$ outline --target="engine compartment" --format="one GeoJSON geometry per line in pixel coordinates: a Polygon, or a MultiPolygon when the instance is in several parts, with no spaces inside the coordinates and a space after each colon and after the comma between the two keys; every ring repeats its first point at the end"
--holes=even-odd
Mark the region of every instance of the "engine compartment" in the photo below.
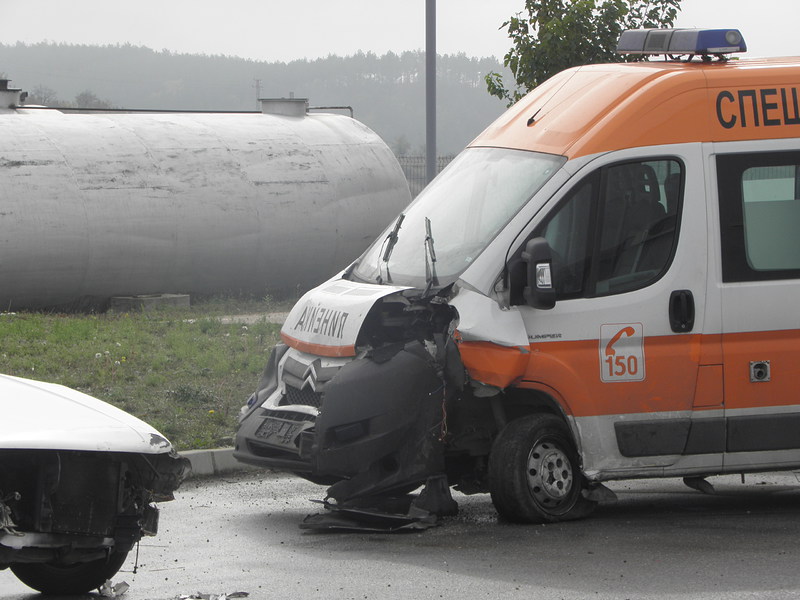
{"type": "Polygon", "coordinates": [[[152,503],[174,499],[172,493],[178,486],[188,470],[188,461],[174,453],[147,454],[58,450],[0,450],[0,566],[26,562],[44,562],[66,565],[104,558],[110,551],[126,552],[144,535],[156,535],[158,526],[158,510],[152,503]]]}

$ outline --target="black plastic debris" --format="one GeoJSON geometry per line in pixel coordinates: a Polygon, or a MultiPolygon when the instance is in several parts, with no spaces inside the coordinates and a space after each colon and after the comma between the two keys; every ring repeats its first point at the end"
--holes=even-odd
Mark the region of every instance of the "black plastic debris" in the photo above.
{"type": "Polygon", "coordinates": [[[307,516],[299,526],[299,528],[322,531],[395,532],[426,529],[437,525],[437,516],[421,509],[417,515],[413,509],[409,513],[403,514],[388,512],[380,508],[342,506],[325,501],[315,501],[324,504],[326,512],[307,516]]]}
{"type": "Polygon", "coordinates": [[[180,595],[177,600],[225,600],[241,598],[247,598],[250,594],[247,592],[238,591],[238,592],[215,594],[203,593],[199,592],[185,595],[180,595]]]}
{"type": "Polygon", "coordinates": [[[396,532],[426,529],[438,525],[440,516],[451,516],[457,514],[458,505],[451,495],[444,476],[436,476],[428,479],[420,495],[388,496],[369,496],[351,500],[340,504],[328,501],[311,500],[323,505],[326,512],[307,516],[299,526],[303,529],[323,531],[396,532]]]}
{"type": "Polygon", "coordinates": [[[458,504],[452,497],[448,484],[446,475],[437,475],[428,478],[425,485],[420,493],[412,503],[412,508],[418,510],[423,510],[438,516],[455,516],[458,512],[458,504]]]}

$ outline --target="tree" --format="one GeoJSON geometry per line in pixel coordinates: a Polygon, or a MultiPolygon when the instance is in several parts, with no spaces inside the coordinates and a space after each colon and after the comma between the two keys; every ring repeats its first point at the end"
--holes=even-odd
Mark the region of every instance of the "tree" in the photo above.
{"type": "Polygon", "coordinates": [[[506,89],[500,74],[493,71],[484,77],[490,94],[508,100],[509,106],[551,76],[569,67],[601,62],[619,62],[635,60],[615,53],[616,42],[624,29],[671,27],[680,8],[680,0],[525,0],[525,11],[518,13],[502,24],[500,28],[506,28],[513,45],[504,58],[504,65],[509,67],[516,83],[516,89],[506,89]]]}
{"type": "Polygon", "coordinates": [[[104,109],[112,108],[112,104],[106,100],[102,100],[89,90],[86,90],[75,96],[75,105],[77,108],[104,109]]]}
{"type": "Polygon", "coordinates": [[[27,98],[25,103],[29,104],[50,106],[59,105],[60,103],[56,91],[49,87],[39,84],[34,87],[27,98]]]}

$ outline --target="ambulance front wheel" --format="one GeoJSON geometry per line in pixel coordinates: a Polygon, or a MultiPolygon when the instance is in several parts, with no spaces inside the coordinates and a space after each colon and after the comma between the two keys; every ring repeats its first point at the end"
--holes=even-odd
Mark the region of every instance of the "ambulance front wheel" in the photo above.
{"type": "Polygon", "coordinates": [[[586,485],[585,480],[579,469],[578,456],[566,425],[560,418],[550,414],[533,414],[512,421],[499,433],[492,446],[489,461],[489,488],[493,503],[501,517],[509,521],[521,523],[540,523],[579,519],[589,515],[597,504],[583,497],[582,492],[586,485]]]}

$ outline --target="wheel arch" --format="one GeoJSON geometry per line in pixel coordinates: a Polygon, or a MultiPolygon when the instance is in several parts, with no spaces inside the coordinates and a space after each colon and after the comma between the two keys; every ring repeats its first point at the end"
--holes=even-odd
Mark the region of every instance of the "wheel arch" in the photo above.
{"type": "Polygon", "coordinates": [[[570,426],[562,417],[552,412],[534,410],[509,422],[495,439],[489,459],[488,483],[492,501],[502,518],[518,523],[544,523],[583,518],[593,511],[597,502],[585,495],[586,480],[580,467],[580,457],[571,439],[570,426]]]}
{"type": "Polygon", "coordinates": [[[582,471],[584,461],[581,440],[575,419],[568,404],[558,391],[551,387],[537,382],[524,382],[517,387],[505,391],[506,400],[504,404],[506,419],[506,424],[525,416],[540,413],[547,413],[559,417],[566,425],[576,449],[582,471]]]}

